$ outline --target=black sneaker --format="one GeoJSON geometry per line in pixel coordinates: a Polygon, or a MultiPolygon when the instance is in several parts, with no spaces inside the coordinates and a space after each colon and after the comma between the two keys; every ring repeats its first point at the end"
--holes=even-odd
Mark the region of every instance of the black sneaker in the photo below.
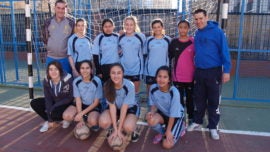
{"type": "Polygon", "coordinates": [[[137,142],[139,139],[139,134],[135,132],[134,131],[131,135],[131,142],[137,142]]]}
{"type": "Polygon", "coordinates": [[[114,128],[109,128],[107,131],[107,135],[106,136],[107,138],[110,137],[111,133],[112,135],[113,129],[114,128]]]}
{"type": "Polygon", "coordinates": [[[92,126],[91,129],[92,131],[97,132],[99,131],[100,127],[98,126],[92,126]]]}

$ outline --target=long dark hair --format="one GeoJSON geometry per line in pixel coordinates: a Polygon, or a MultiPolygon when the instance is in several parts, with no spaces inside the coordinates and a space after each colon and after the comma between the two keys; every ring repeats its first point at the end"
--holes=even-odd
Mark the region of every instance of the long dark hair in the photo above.
{"type": "MultiPolygon", "coordinates": [[[[105,83],[104,86],[104,95],[107,100],[111,103],[113,103],[115,101],[116,95],[116,90],[114,84],[114,83],[111,79],[110,77],[105,83]]],[[[120,67],[120,68],[124,74],[124,69],[122,65],[119,63],[115,63],[111,65],[110,68],[110,72],[111,74],[111,70],[112,68],[118,66],[116,67],[120,67]]]]}
{"type": "Polygon", "coordinates": [[[180,20],[177,24],[178,28],[181,23],[186,23],[190,29],[190,24],[188,20],[184,19],[185,20],[180,20]]]}
{"type": "MultiPolygon", "coordinates": [[[[93,77],[93,66],[91,61],[89,60],[84,60],[80,62],[79,66],[81,69],[81,65],[84,63],[87,63],[90,67],[91,68],[90,81],[93,77]]],[[[79,71],[78,71],[80,75],[81,73],[79,68],[79,71]]]]}
{"type": "Polygon", "coordinates": [[[114,26],[115,26],[115,25],[112,19],[111,18],[107,18],[103,20],[102,23],[102,31],[104,34],[104,30],[103,30],[105,23],[109,22],[110,23],[114,26]]]}
{"type": "MultiPolygon", "coordinates": [[[[159,23],[164,29],[164,25],[162,19],[158,18],[156,19],[154,19],[151,23],[151,28],[153,28],[154,24],[155,24],[159,23]]],[[[164,35],[165,35],[165,31],[163,28],[162,33],[164,35]]],[[[152,35],[155,36],[153,31],[152,30],[152,35]]]]}
{"type": "Polygon", "coordinates": [[[47,79],[51,79],[50,75],[49,74],[49,68],[52,64],[53,65],[59,70],[60,76],[61,77],[63,77],[64,73],[64,71],[61,64],[57,61],[53,61],[49,63],[47,67],[46,72],[47,79]]]}
{"type": "Polygon", "coordinates": [[[155,76],[155,79],[157,79],[158,73],[162,70],[167,72],[169,77],[169,82],[170,80],[169,85],[172,85],[172,81],[171,70],[168,66],[165,65],[160,67],[157,69],[155,76]]]}

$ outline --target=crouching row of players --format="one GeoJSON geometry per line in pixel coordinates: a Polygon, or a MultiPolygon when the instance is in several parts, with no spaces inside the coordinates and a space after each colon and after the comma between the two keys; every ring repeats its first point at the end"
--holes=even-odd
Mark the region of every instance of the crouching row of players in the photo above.
{"type": "MultiPolygon", "coordinates": [[[[89,128],[94,131],[100,128],[107,130],[108,143],[113,147],[121,146],[124,142],[129,141],[136,142],[139,138],[139,134],[135,132],[137,123],[140,113],[140,108],[135,99],[135,91],[134,84],[130,81],[124,78],[124,71],[122,66],[118,63],[112,65],[110,69],[110,79],[102,86],[102,82],[98,77],[93,75],[92,69],[92,63],[86,60],[81,62],[80,67],[80,76],[73,80],[70,74],[64,73],[60,63],[54,61],[47,65],[47,75],[43,82],[44,92],[44,98],[38,98],[31,101],[31,106],[34,111],[46,121],[40,129],[40,132],[45,132],[54,127],[61,121],[63,128],[68,128],[72,121],[78,122],[73,132],[78,139],[85,139],[89,134],[89,128]],[[101,100],[106,100],[105,105],[101,100]]],[[[162,143],[163,147],[168,149],[173,147],[180,137],[184,135],[185,131],[184,118],[184,110],[180,103],[180,98],[178,90],[171,84],[170,69],[166,66],[162,66],[157,70],[156,77],[157,84],[152,85],[149,92],[149,98],[150,110],[146,115],[147,124],[159,133],[153,139],[154,144],[162,143]]]]}

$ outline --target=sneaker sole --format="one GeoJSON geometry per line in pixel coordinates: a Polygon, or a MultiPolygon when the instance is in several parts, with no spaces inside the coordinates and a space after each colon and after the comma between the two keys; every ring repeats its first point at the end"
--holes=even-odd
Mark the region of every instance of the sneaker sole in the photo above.
{"type": "Polygon", "coordinates": [[[202,126],[198,126],[192,129],[188,129],[187,127],[187,131],[189,132],[196,131],[200,131],[202,128],[202,126]]]}
{"type": "Polygon", "coordinates": [[[219,140],[221,138],[219,137],[216,138],[211,135],[211,133],[209,133],[210,138],[214,140],[219,140]]]}
{"type": "Polygon", "coordinates": [[[135,143],[136,141],[137,143],[139,139],[135,139],[137,140],[131,140],[131,142],[135,143]]]}

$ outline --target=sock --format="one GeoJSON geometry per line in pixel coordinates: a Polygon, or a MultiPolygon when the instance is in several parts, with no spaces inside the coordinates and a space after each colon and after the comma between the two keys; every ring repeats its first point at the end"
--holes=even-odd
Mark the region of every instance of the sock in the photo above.
{"type": "Polygon", "coordinates": [[[161,124],[157,124],[157,125],[151,127],[151,128],[161,134],[164,134],[165,130],[164,132],[164,129],[161,124]]]}
{"type": "Polygon", "coordinates": [[[139,106],[140,104],[140,97],[139,93],[136,93],[135,95],[135,99],[138,104],[139,106]]]}

